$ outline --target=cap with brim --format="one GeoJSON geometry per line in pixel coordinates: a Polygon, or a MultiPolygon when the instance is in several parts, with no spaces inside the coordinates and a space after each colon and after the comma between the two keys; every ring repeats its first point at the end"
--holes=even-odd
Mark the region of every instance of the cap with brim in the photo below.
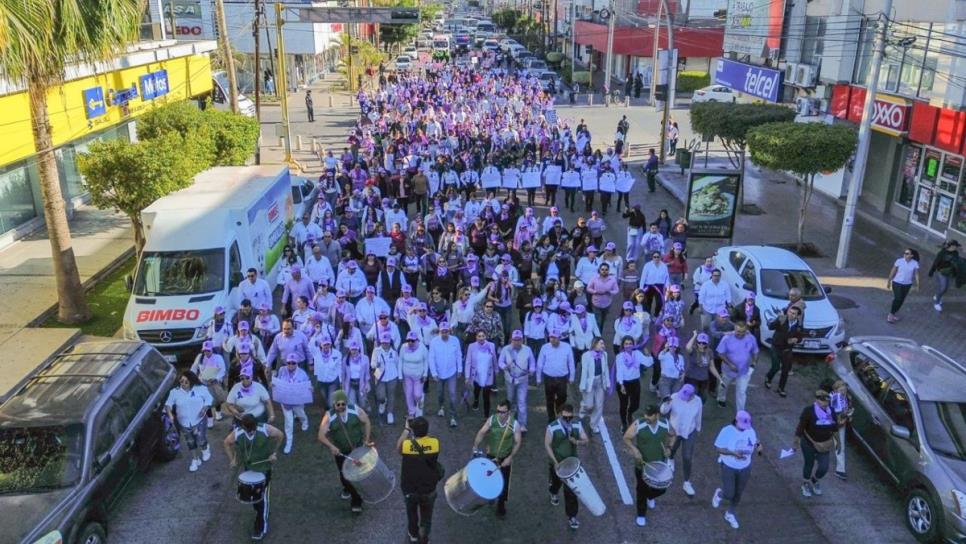
{"type": "Polygon", "coordinates": [[[718,311],[717,316],[721,317],[725,317],[725,318],[729,317],[729,314],[727,310],[726,309],[722,309],[718,311]]]}
{"type": "Polygon", "coordinates": [[[751,415],[746,411],[742,410],[737,412],[735,419],[735,426],[740,430],[746,430],[751,427],[751,415]]]}
{"type": "Polygon", "coordinates": [[[204,341],[202,345],[202,351],[212,351],[213,349],[213,343],[210,341],[204,341]]]}
{"type": "Polygon", "coordinates": [[[709,341],[709,336],[705,333],[701,333],[697,335],[696,340],[699,343],[708,343],[709,341]]]}
{"type": "Polygon", "coordinates": [[[253,376],[253,370],[250,368],[245,368],[240,371],[240,377],[245,378],[252,378],[253,376]]]}
{"type": "Polygon", "coordinates": [[[225,308],[222,306],[216,306],[214,309],[214,314],[216,315],[225,313],[225,308]]]}
{"type": "Polygon", "coordinates": [[[295,353],[290,353],[286,358],[286,363],[298,363],[299,361],[298,357],[295,353]]]}
{"type": "Polygon", "coordinates": [[[238,324],[238,329],[240,330],[244,330],[246,331],[250,329],[250,324],[246,321],[240,321],[238,324]]]}
{"type": "Polygon", "coordinates": [[[346,392],[342,389],[338,389],[333,393],[332,398],[332,404],[339,403],[348,403],[348,396],[346,392]]]}
{"type": "Polygon", "coordinates": [[[291,266],[291,273],[300,273],[301,271],[301,266],[297,264],[295,264],[291,266]]]}
{"type": "Polygon", "coordinates": [[[523,338],[523,333],[519,329],[512,331],[511,338],[513,340],[522,340],[523,338]]]}
{"type": "Polygon", "coordinates": [[[443,322],[439,324],[439,330],[442,331],[444,330],[449,331],[451,330],[451,325],[447,322],[443,322]]]}
{"type": "Polygon", "coordinates": [[[633,303],[629,301],[625,301],[622,306],[623,311],[624,310],[629,310],[633,311],[634,309],[634,305],[633,303]]]}
{"type": "Polygon", "coordinates": [[[407,334],[406,339],[408,341],[418,341],[419,339],[418,335],[413,331],[409,331],[407,334]]]}

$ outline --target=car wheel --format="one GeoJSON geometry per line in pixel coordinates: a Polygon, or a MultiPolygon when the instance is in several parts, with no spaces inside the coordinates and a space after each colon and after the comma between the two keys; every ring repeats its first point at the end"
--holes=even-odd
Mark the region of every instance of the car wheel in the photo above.
{"type": "Polygon", "coordinates": [[[101,524],[94,522],[90,522],[85,525],[79,534],[76,542],[79,544],[106,544],[106,534],[105,530],[101,524]]]}
{"type": "Polygon", "coordinates": [[[717,100],[715,99],[708,99],[707,102],[717,102],[717,100]]]}
{"type": "Polygon", "coordinates": [[[927,491],[919,488],[913,490],[906,496],[906,521],[908,527],[918,541],[925,543],[936,542],[941,532],[941,520],[943,513],[941,507],[937,507],[935,502],[927,491]]]}
{"type": "Polygon", "coordinates": [[[168,418],[167,414],[162,414],[161,419],[162,433],[157,448],[156,457],[163,462],[167,462],[172,460],[177,457],[180,447],[180,436],[176,425],[168,418]]]}

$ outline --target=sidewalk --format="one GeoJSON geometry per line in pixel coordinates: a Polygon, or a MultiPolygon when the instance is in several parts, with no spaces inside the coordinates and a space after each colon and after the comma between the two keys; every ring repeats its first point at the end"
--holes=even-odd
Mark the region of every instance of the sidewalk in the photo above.
{"type": "MultiPolygon", "coordinates": [[[[57,305],[57,293],[46,229],[40,229],[27,237],[0,251],[0,297],[8,311],[0,313],[0,338],[7,338],[20,328],[37,325],[57,305]]],[[[129,221],[124,215],[91,207],[82,207],[77,209],[69,223],[72,237],[73,247],[82,283],[88,287],[115,263],[129,255],[133,250],[133,236],[129,221]]]]}

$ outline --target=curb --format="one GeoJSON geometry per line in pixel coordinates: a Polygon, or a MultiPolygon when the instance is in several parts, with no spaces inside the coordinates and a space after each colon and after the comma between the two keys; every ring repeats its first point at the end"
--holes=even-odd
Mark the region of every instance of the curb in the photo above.
{"type": "MultiPolygon", "coordinates": [[[[99,271],[95,273],[85,281],[82,284],[85,294],[98,284],[102,279],[119,268],[121,264],[134,255],[134,248],[132,244],[130,247],[99,271]]],[[[56,302],[46,310],[24,325],[26,327],[40,327],[56,313],[58,305],[56,302]]]]}

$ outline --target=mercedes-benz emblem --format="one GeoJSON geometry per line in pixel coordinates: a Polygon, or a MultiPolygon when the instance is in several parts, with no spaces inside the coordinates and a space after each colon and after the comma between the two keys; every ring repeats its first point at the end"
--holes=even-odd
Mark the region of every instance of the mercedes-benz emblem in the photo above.
{"type": "Polygon", "coordinates": [[[809,335],[812,337],[815,337],[817,334],[816,329],[815,331],[814,329],[809,331],[809,335]]]}
{"type": "Polygon", "coordinates": [[[160,333],[159,338],[162,342],[167,343],[171,342],[173,338],[173,334],[169,331],[165,330],[160,333]]]}

